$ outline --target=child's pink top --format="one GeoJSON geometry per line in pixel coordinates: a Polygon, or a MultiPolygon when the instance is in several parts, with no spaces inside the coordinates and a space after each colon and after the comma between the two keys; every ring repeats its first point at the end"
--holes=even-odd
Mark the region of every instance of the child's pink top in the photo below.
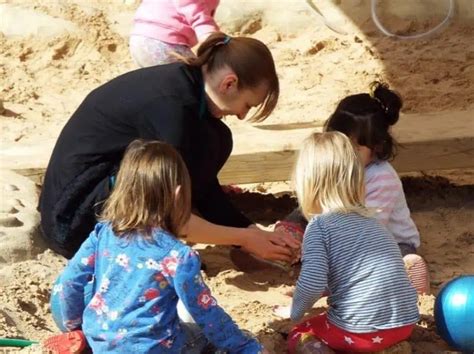
{"type": "Polygon", "coordinates": [[[171,44],[178,44],[192,47],[205,38],[211,33],[218,31],[219,29],[213,17],[220,0],[143,0],[138,8],[134,18],[134,25],[132,29],[131,35],[137,35],[159,40],[171,44]]]}
{"type": "Polygon", "coordinates": [[[365,201],[367,207],[376,209],[377,212],[375,216],[392,234],[397,243],[403,243],[412,245],[416,248],[420,246],[420,236],[415,224],[410,215],[410,211],[408,207],[400,178],[390,163],[383,161],[375,161],[366,167],[365,172],[365,189],[366,187],[365,201]]]}

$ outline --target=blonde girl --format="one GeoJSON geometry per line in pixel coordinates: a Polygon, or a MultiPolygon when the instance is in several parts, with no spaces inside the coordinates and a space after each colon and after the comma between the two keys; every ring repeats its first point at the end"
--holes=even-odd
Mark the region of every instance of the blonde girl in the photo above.
{"type": "MultiPolygon", "coordinates": [[[[402,105],[402,98],[384,83],[374,82],[371,86],[371,92],[349,95],[340,101],[335,111],[325,123],[325,130],[342,132],[351,139],[356,146],[365,169],[365,204],[376,211],[375,216],[391,233],[398,245],[404,260],[405,267],[412,283],[419,294],[429,293],[430,287],[428,268],[423,258],[417,254],[417,249],[420,245],[420,235],[414,222],[411,217],[400,178],[389,162],[395,157],[397,144],[391,133],[391,127],[397,123],[402,105]]],[[[281,231],[301,237],[307,221],[297,209],[284,220],[277,223],[276,231],[281,231]]]]}
{"type": "Polygon", "coordinates": [[[371,214],[364,206],[364,169],[349,138],[339,132],[313,133],[305,140],[298,158],[294,175],[296,194],[303,213],[309,222],[304,235],[302,250],[302,268],[295,288],[291,309],[291,319],[298,322],[328,288],[328,309],[326,313],[308,319],[294,327],[289,336],[288,344],[290,353],[331,353],[335,351],[380,351],[408,338],[418,320],[417,295],[408,278],[398,247],[392,236],[371,214]]]}
{"type": "Polygon", "coordinates": [[[54,286],[51,303],[53,317],[58,326],[66,334],[53,337],[46,341],[46,347],[60,353],[78,352],[88,344],[94,353],[200,353],[211,344],[216,348],[236,353],[259,353],[264,349],[256,340],[245,335],[217,303],[200,274],[201,264],[198,254],[178,239],[185,236],[191,213],[191,193],[190,180],[185,164],[176,150],[163,142],[136,140],[127,149],[121,164],[114,189],[104,206],[100,221],[67,266],[54,286]],[[195,321],[195,324],[181,322],[176,312],[179,299],[195,321]]]}

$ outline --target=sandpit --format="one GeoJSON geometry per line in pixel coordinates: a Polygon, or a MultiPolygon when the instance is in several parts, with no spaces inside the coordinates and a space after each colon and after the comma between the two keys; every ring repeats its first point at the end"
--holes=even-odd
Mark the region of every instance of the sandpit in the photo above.
{"type": "MultiPolygon", "coordinates": [[[[0,187],[2,200],[0,214],[0,336],[41,340],[56,332],[48,306],[51,284],[64,266],[65,259],[44,248],[38,237],[38,215],[36,208],[42,175],[33,173],[27,178],[7,169],[22,167],[17,162],[32,160],[45,167],[55,140],[66,120],[90,90],[122,73],[136,68],[128,53],[127,36],[136,3],[132,1],[68,1],[46,2],[17,0],[0,4],[0,18],[15,16],[22,21],[0,21],[0,121],[2,126],[0,187]]],[[[302,2],[248,2],[227,0],[222,2],[217,18],[226,32],[253,36],[266,42],[274,55],[281,80],[281,100],[274,115],[264,125],[320,124],[344,95],[365,90],[373,79],[385,79],[404,96],[404,114],[474,110],[474,26],[464,21],[456,21],[433,37],[415,41],[401,41],[383,36],[362,11],[353,18],[326,5],[321,7],[328,19],[345,31],[344,35],[331,30],[302,2]]],[[[403,181],[409,204],[422,238],[420,253],[428,260],[433,295],[420,297],[421,320],[410,341],[414,353],[437,353],[451,350],[435,332],[433,313],[434,297],[442,284],[458,275],[474,273],[474,169],[405,174],[403,181]]],[[[205,277],[219,302],[235,319],[241,327],[251,331],[274,353],[284,353],[284,336],[291,324],[272,315],[271,308],[278,303],[289,304],[291,299],[284,294],[295,281],[284,272],[271,271],[248,275],[236,270],[228,259],[228,247],[197,246],[207,267],[205,277]]],[[[295,206],[286,183],[263,183],[245,187],[248,192],[233,196],[234,201],[253,219],[264,225],[272,224],[295,206]]],[[[386,25],[399,33],[412,33],[425,30],[442,18],[442,13],[420,19],[406,19],[385,12],[383,18],[386,25]]],[[[227,123],[237,132],[241,123],[228,118],[227,123]]],[[[22,352],[42,352],[38,345],[22,352]]],[[[315,312],[324,307],[323,300],[315,305],[315,312]]]]}

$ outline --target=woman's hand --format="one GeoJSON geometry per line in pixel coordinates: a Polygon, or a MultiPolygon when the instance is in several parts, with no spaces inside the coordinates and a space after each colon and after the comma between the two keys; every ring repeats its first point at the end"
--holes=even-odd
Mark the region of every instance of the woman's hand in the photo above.
{"type": "Polygon", "coordinates": [[[280,260],[289,262],[293,261],[294,253],[299,251],[301,242],[287,234],[270,232],[258,229],[256,226],[252,226],[247,229],[247,236],[242,243],[242,247],[247,251],[261,258],[269,260],[280,260]]]}

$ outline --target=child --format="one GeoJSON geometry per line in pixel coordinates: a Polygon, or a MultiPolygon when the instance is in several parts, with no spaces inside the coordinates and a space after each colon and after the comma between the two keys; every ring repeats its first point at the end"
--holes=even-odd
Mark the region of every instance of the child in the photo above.
{"type": "Polygon", "coordinates": [[[218,32],[219,28],[214,20],[214,16],[219,0],[208,0],[204,1],[192,0],[143,0],[138,8],[134,18],[134,25],[132,29],[129,44],[132,57],[140,67],[146,67],[178,61],[172,53],[177,53],[185,58],[194,56],[191,48],[208,37],[211,33],[218,32]]]}
{"type": "MultiPolygon", "coordinates": [[[[395,156],[396,143],[390,133],[390,127],[397,122],[402,104],[401,98],[384,84],[376,82],[372,84],[372,94],[357,94],[346,97],[339,103],[335,111],[325,124],[325,131],[340,131],[350,138],[357,147],[365,169],[365,205],[376,210],[375,217],[390,231],[398,245],[411,281],[419,294],[429,293],[430,288],[428,271],[425,261],[416,253],[416,249],[420,244],[420,237],[416,226],[410,216],[401,181],[396,172],[388,161],[395,156]]],[[[276,230],[286,232],[280,227],[305,227],[306,221],[297,209],[284,221],[277,225],[276,230]]]]}
{"type": "Polygon", "coordinates": [[[263,348],[257,341],[243,334],[229,316],[216,303],[200,274],[201,263],[197,253],[176,238],[185,234],[185,226],[190,218],[191,198],[189,175],[182,159],[174,148],[162,142],[135,140],[127,148],[118,173],[114,189],[104,206],[101,220],[62,273],[53,291],[51,303],[53,317],[60,328],[71,332],[47,340],[44,346],[57,352],[68,353],[71,346],[81,348],[81,330],[94,353],[200,353],[207,344],[207,337],[216,348],[235,353],[261,353],[263,348]],[[179,299],[197,324],[183,323],[178,318],[177,309],[179,299]],[[92,299],[87,299],[88,282],[92,278],[92,299]]]}
{"type": "Polygon", "coordinates": [[[409,282],[398,247],[390,233],[374,218],[370,216],[370,211],[364,207],[364,169],[349,139],[340,132],[313,133],[304,142],[297,161],[294,178],[297,197],[303,214],[310,221],[304,234],[302,252],[302,268],[295,289],[291,310],[291,319],[298,322],[327,288],[329,293],[327,313],[316,316],[296,326],[290,333],[288,339],[289,353],[332,353],[332,350],[357,352],[362,351],[380,351],[408,338],[419,318],[416,292],[409,282]]]}

